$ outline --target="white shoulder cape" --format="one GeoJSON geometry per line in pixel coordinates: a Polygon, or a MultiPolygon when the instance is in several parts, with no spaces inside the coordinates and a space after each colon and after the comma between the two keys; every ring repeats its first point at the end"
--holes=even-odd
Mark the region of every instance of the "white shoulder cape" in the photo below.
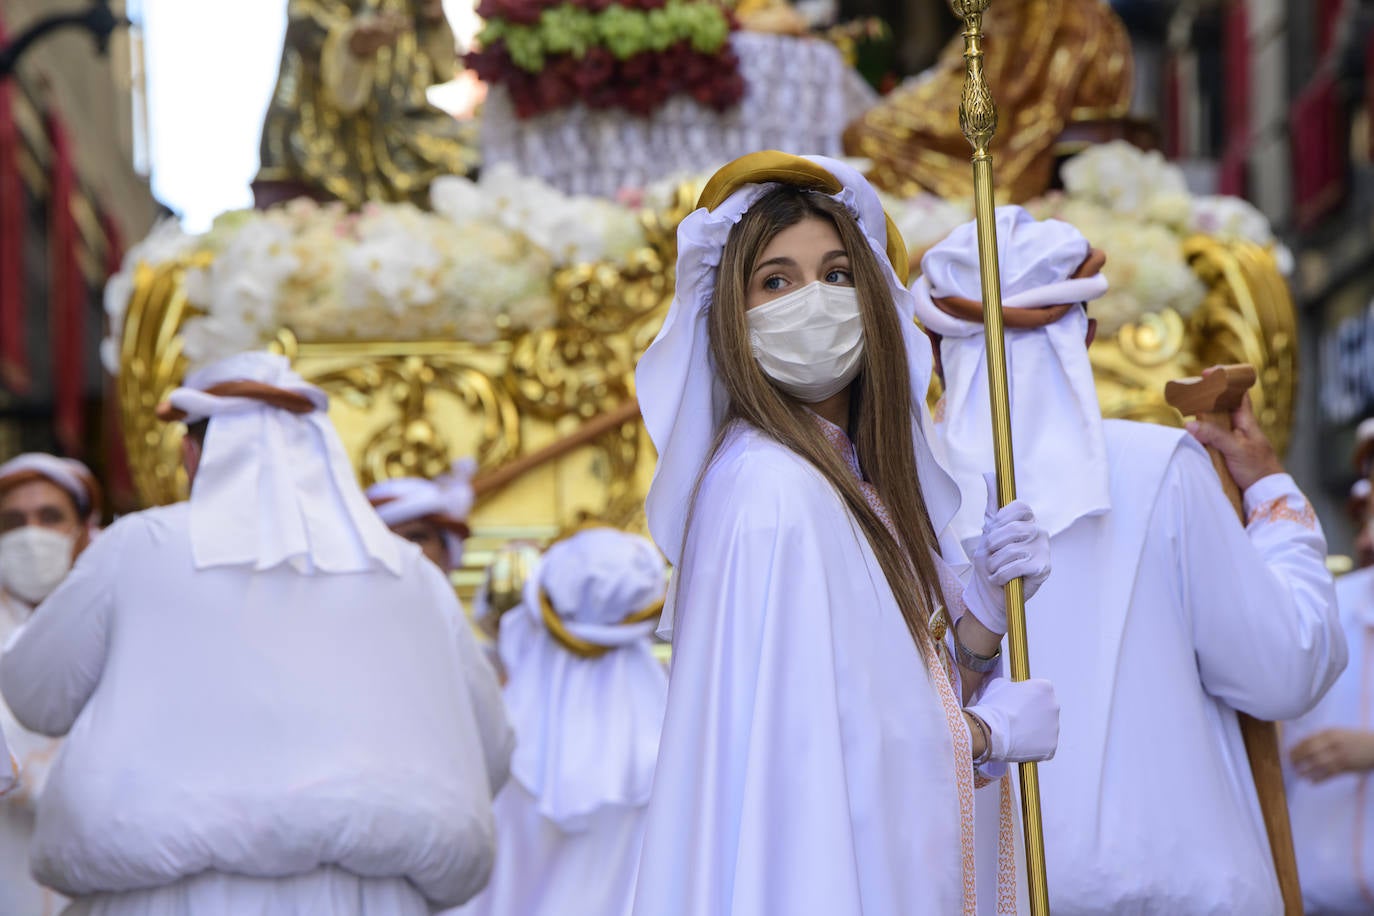
{"type": "Polygon", "coordinates": [[[733,431],[703,478],[680,572],[674,662],[656,780],[650,804],[635,912],[639,916],[706,916],[821,913],[950,916],[964,911],[963,849],[972,850],[971,822],[963,836],[952,740],[940,700],[874,555],[837,493],[803,459],[751,429],[733,431]]]}

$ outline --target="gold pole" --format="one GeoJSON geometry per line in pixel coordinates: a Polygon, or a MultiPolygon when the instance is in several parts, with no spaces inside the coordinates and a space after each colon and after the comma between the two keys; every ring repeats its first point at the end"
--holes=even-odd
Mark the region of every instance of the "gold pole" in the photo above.
{"type": "MultiPolygon", "coordinates": [[[[959,112],[961,128],[973,149],[974,190],[994,445],[994,454],[999,505],[1004,505],[1016,498],[996,224],[992,161],[989,147],[997,126],[997,111],[983,72],[982,18],[991,0],[949,0],[953,12],[964,24],[966,74],[959,112]]],[[[1038,770],[1036,763],[1019,764],[1019,769],[1031,916],[1050,916],[1044,847],[1038,770]]],[[[1018,578],[1009,582],[1005,588],[1011,675],[1018,682],[1030,678],[1023,581],[1018,578]]]]}

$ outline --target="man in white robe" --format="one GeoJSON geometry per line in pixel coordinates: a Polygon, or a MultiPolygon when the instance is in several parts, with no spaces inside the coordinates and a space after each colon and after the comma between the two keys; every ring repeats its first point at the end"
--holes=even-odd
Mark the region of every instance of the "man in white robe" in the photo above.
{"type": "MultiPolygon", "coordinates": [[[[24,453],[0,465],[0,646],[27,621],[35,606],[58,586],[95,532],[101,515],[101,491],[91,472],[82,462],[42,453],[24,453]]],[[[38,883],[30,873],[28,848],[34,830],[35,803],[61,742],[23,728],[0,700],[0,726],[10,738],[10,746],[24,774],[23,785],[0,801],[0,913],[54,916],[67,904],[64,897],[38,883]]]]}
{"type": "MultiPolygon", "coordinates": [[[[1336,580],[1336,593],[1350,655],[1350,664],[1325,697],[1307,714],[1283,726],[1289,806],[1306,913],[1312,916],[1352,916],[1374,912],[1374,797],[1368,784],[1374,771],[1374,568],[1362,561],[1359,569],[1336,580]]],[[[1359,527],[1357,558],[1361,539],[1367,543],[1370,524],[1368,478],[1358,481],[1366,486],[1352,493],[1352,519],[1359,527]]]]}
{"type": "Polygon", "coordinates": [[[464,542],[470,533],[468,518],[474,502],[474,494],[471,481],[477,465],[471,458],[455,462],[450,472],[433,480],[410,477],[394,478],[377,482],[367,489],[366,496],[383,520],[393,532],[417,545],[427,557],[446,573],[461,567],[464,542]]]}
{"type": "MultiPolygon", "coordinates": [[[[1017,206],[997,213],[1018,490],[1050,533],[1055,573],[1028,606],[1031,671],[1054,682],[1063,702],[1060,752],[1040,769],[1050,896],[1055,916],[1086,914],[1279,914],[1283,906],[1237,719],[1238,710],[1266,720],[1301,715],[1322,696],[1347,662],[1320,527],[1307,501],[1278,463],[1247,406],[1236,414],[1237,433],[1196,426],[1197,436],[1220,449],[1243,492],[1247,526],[1239,525],[1204,448],[1182,430],[1101,418],[1085,344],[1093,328],[1083,304],[1106,291],[1100,262],[1078,230],[1060,221],[1037,222],[1017,206]]],[[[992,453],[975,226],[970,222],[927,253],[915,291],[920,321],[938,339],[946,391],[941,432],[966,504],[981,488],[992,453]]],[[[955,526],[966,537],[977,534],[977,516],[961,514],[955,526]]]]}
{"type": "Polygon", "coordinates": [[[320,914],[324,916],[416,916],[467,900],[487,882],[494,846],[491,799],[506,779],[511,740],[494,676],[479,654],[444,576],[413,547],[388,532],[364,498],[327,416],[324,392],[304,383],[281,357],[255,353],[231,357],[188,377],[160,412],[190,424],[182,453],[193,486],[190,502],[128,515],[104,532],[5,650],[0,688],[18,719],[34,731],[68,737],[39,804],[32,867],[40,880],[78,899],[73,912],[98,916],[320,914]]]}
{"type": "Polygon", "coordinates": [[[666,588],[666,563],[649,540],[619,530],[587,529],[553,545],[525,584],[523,601],[501,617],[499,647],[507,675],[504,698],[518,738],[510,780],[496,801],[498,848],[493,876],[486,890],[460,911],[465,916],[566,916],[577,912],[597,916],[629,916],[634,897],[644,828],[667,692],[667,676],[652,652],[651,639],[666,588]]]}

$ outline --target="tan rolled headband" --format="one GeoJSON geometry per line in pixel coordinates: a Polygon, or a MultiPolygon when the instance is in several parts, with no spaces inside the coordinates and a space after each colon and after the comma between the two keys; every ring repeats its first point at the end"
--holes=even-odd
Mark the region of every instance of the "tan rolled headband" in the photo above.
{"type": "MultiPolygon", "coordinates": [[[[554,608],[546,592],[541,589],[540,594],[542,620],[549,633],[561,646],[579,657],[590,659],[600,658],[615,647],[600,645],[576,636],[568,630],[554,608]]],[[[630,614],[618,622],[618,626],[627,626],[651,621],[661,614],[665,601],[661,599],[645,609],[630,614]]]]}
{"type": "MultiPolygon", "coordinates": [[[[1013,308],[1004,310],[1003,317],[1005,327],[1018,330],[1031,330],[1046,327],[1056,322],[1079,302],[1033,308],[1013,308]]],[[[931,300],[940,310],[957,319],[979,324],[983,323],[983,303],[959,296],[937,297],[932,296],[931,300]]],[[[1084,279],[1099,274],[1107,261],[1105,252],[1090,247],[1088,255],[1069,279],[1084,279]]]]}
{"type": "MultiPolygon", "coordinates": [[[[214,397],[241,398],[259,401],[269,406],[300,415],[311,413],[317,409],[315,403],[305,395],[252,380],[231,380],[205,388],[203,393],[214,397]]],[[[173,406],[170,401],[163,401],[156,409],[156,417],[165,422],[184,421],[188,415],[185,411],[173,406]]]]}

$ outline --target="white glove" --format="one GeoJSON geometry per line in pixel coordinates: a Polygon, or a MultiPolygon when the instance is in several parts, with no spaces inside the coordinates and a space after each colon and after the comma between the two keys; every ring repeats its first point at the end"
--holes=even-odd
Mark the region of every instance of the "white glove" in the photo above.
{"type": "Polygon", "coordinates": [[[1052,683],[1041,678],[1018,682],[999,677],[988,681],[976,705],[968,707],[967,711],[981,719],[988,727],[991,746],[988,762],[1036,762],[1052,759],[1058,746],[1060,706],[1052,683]]]}
{"type": "Polygon", "coordinates": [[[1026,503],[1016,500],[997,510],[995,475],[984,474],[988,492],[983,532],[972,554],[973,576],[964,593],[965,603],[978,621],[994,633],[1005,634],[1007,629],[1004,586],[1014,578],[1023,577],[1025,599],[1029,600],[1049,576],[1051,568],[1049,534],[1037,525],[1033,511],[1026,503]]]}

